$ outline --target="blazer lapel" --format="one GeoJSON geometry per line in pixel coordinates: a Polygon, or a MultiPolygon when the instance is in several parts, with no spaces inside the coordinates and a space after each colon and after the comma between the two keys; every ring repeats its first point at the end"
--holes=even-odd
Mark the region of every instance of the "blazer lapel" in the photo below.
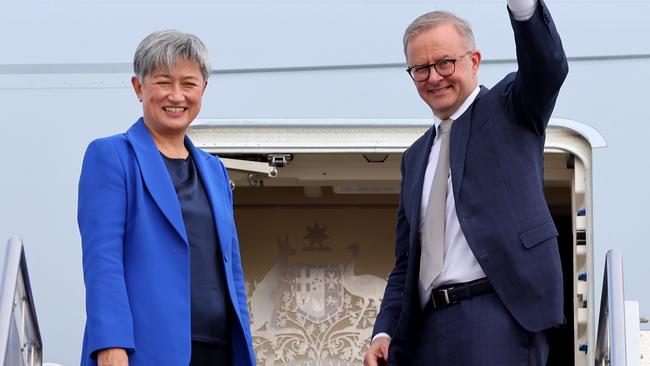
{"type": "MultiPolygon", "coordinates": [[[[421,206],[423,183],[425,173],[428,163],[431,147],[436,134],[435,127],[431,127],[425,134],[422,145],[412,151],[412,153],[415,157],[415,161],[412,167],[414,171],[413,181],[411,191],[412,196],[410,209],[411,225],[411,231],[412,235],[419,234],[419,226],[420,218],[422,213],[420,212],[421,206]]],[[[412,240],[417,236],[412,236],[412,240]]]]}
{"type": "Polygon", "coordinates": [[[482,87],[474,101],[469,107],[452,125],[450,149],[450,164],[453,190],[455,200],[458,201],[464,174],[465,162],[468,143],[472,124],[475,117],[473,114],[474,107],[478,101],[489,89],[482,87]]]}
{"type": "Polygon", "coordinates": [[[126,136],[132,146],[146,186],[157,205],[187,245],[189,245],[180,206],[176,192],[166,167],[151,135],[141,118],[126,132],[126,136]]]}
{"type": "Polygon", "coordinates": [[[230,248],[232,235],[233,226],[227,216],[231,214],[232,210],[228,207],[229,199],[223,193],[223,184],[229,184],[222,179],[218,170],[222,168],[215,164],[211,164],[209,155],[202,154],[194,146],[190,139],[186,135],[185,142],[192,155],[206,192],[212,209],[216,229],[223,255],[229,259],[230,248]]]}

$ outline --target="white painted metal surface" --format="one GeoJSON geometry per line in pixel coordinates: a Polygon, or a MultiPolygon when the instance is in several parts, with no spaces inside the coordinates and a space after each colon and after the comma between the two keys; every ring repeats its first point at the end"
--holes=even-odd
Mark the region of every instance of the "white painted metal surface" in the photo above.
{"type": "Polygon", "coordinates": [[[640,328],[639,303],[636,301],[625,301],[625,328],[626,338],[626,356],[627,366],[640,366],[640,328]]]}
{"type": "Polygon", "coordinates": [[[650,331],[640,331],[640,366],[650,366],[650,331]]]}
{"type": "MultiPolygon", "coordinates": [[[[348,119],[198,119],[191,126],[189,134],[195,145],[213,153],[262,153],[335,152],[339,153],[354,152],[402,152],[407,148],[431,126],[431,119],[365,119],[352,118],[348,119]]],[[[607,146],[605,140],[597,130],[585,124],[570,120],[553,118],[547,135],[564,135],[565,139],[580,138],[587,140],[586,150],[590,156],[591,148],[607,146]]],[[[565,150],[573,146],[573,141],[565,141],[565,146],[558,147],[565,150]]]]}

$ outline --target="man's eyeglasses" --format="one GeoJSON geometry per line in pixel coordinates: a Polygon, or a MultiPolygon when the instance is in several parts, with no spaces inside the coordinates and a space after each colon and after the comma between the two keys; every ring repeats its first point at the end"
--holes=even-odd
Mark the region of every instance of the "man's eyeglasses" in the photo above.
{"type": "Polygon", "coordinates": [[[449,58],[443,59],[431,64],[415,65],[410,67],[406,69],[407,72],[411,77],[414,81],[419,82],[424,81],[428,79],[430,75],[430,70],[432,66],[438,74],[442,77],[447,77],[452,75],[455,71],[455,63],[459,60],[473,52],[472,50],[471,50],[456,58],[449,58]]]}

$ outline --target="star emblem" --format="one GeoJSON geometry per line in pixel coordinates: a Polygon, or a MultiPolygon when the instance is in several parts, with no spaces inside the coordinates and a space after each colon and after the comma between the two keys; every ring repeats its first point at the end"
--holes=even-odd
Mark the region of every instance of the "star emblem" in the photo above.
{"type": "Polygon", "coordinates": [[[310,246],[313,248],[317,247],[321,248],[325,248],[323,241],[330,237],[325,233],[326,227],[320,227],[316,221],[312,227],[306,226],[307,234],[304,238],[310,240],[310,246]]]}

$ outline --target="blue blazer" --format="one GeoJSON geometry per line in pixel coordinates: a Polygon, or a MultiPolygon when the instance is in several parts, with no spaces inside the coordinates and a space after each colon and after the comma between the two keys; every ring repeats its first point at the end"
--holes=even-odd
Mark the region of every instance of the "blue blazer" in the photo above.
{"type": "MultiPolygon", "coordinates": [[[[568,72],[568,67],[561,41],[545,4],[540,0],[532,18],[522,22],[511,19],[516,43],[518,71],[508,75],[490,90],[483,87],[472,105],[452,125],[450,145],[450,169],[457,214],[461,228],[471,249],[499,297],[519,324],[529,331],[536,332],[563,323],[563,302],[562,275],[557,240],[557,231],[544,198],[543,185],[543,170],[545,131],[560,88],[568,72]]],[[[424,175],[435,131],[432,127],[403,154],[401,196],[397,220],[396,243],[396,264],[389,277],[380,312],[373,333],[385,332],[392,336],[388,361],[404,363],[410,351],[411,337],[418,334],[418,322],[421,311],[417,284],[420,258],[420,205],[424,175]]]]}
{"type": "MultiPolygon", "coordinates": [[[[188,365],[191,357],[191,324],[189,247],[179,202],[173,184],[158,150],[144,122],[141,118],[126,133],[95,140],[89,146],[85,155],[79,184],[78,221],[82,240],[87,322],[84,335],[81,365],[96,365],[97,350],[114,347],[124,348],[129,352],[129,366],[152,365],[188,365]]],[[[232,349],[234,365],[256,365],[252,347],[247,303],[237,235],[233,218],[232,195],[226,170],[218,159],[194,147],[186,136],[185,142],[194,160],[213,210],[225,271],[228,291],[236,319],[232,319],[232,349]]]]}

